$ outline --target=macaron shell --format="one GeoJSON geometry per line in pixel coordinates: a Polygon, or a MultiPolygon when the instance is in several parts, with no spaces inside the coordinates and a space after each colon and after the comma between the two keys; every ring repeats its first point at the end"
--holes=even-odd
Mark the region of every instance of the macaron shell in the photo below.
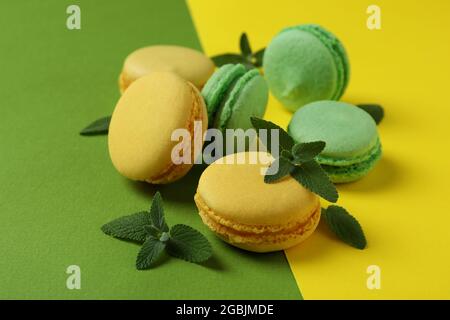
{"type": "Polygon", "coordinates": [[[316,229],[319,223],[321,215],[321,208],[320,204],[308,220],[304,224],[301,228],[294,229],[290,231],[273,234],[268,233],[250,236],[248,233],[242,236],[234,230],[223,226],[210,219],[208,215],[202,210],[199,211],[202,221],[224,241],[236,247],[249,251],[263,253],[284,250],[292,247],[306,240],[316,229]]]}
{"type": "Polygon", "coordinates": [[[286,249],[303,241],[313,233],[320,220],[320,202],[317,196],[304,188],[292,178],[288,177],[274,184],[265,184],[264,175],[269,164],[274,160],[268,153],[248,152],[230,155],[218,160],[207,168],[202,174],[196,194],[194,198],[203,222],[223,240],[239,248],[256,252],[266,252],[286,249]]]}
{"type": "Polygon", "coordinates": [[[301,30],[309,32],[317,37],[330,51],[334,59],[337,72],[337,83],[336,87],[337,91],[335,93],[331,98],[333,100],[339,100],[345,91],[349,81],[350,75],[350,64],[348,58],[347,53],[344,47],[337,37],[333,34],[322,27],[318,25],[314,24],[307,24],[289,28],[288,30],[294,29],[301,30]]]}
{"type": "Polygon", "coordinates": [[[122,73],[119,80],[119,86],[123,92],[132,82],[141,77],[155,71],[174,72],[184,79],[194,84],[197,88],[201,89],[214,71],[215,67],[213,62],[201,52],[188,48],[177,46],[160,45],[141,48],[131,53],[125,60],[122,73]]]}
{"type": "Polygon", "coordinates": [[[264,153],[249,152],[229,155],[213,163],[205,170],[200,178],[197,191],[207,206],[213,210],[215,214],[223,219],[239,224],[267,226],[272,230],[278,226],[284,226],[290,223],[294,223],[308,217],[316,208],[319,200],[316,195],[307,190],[291,177],[274,184],[268,184],[264,182],[264,173],[269,164],[270,158],[264,153]],[[245,164],[232,163],[237,157],[248,157],[245,164]],[[249,163],[249,158],[253,163],[249,163]]]}
{"type": "Polygon", "coordinates": [[[341,164],[349,164],[348,159],[355,158],[358,163],[358,158],[368,153],[378,143],[378,136],[376,124],[369,114],[359,108],[343,102],[329,101],[320,101],[306,105],[295,113],[288,126],[288,133],[298,142],[306,142],[322,140],[326,142],[326,147],[320,156],[325,159],[330,157],[333,164],[337,165],[339,160],[346,161],[341,164]]]}
{"type": "Polygon", "coordinates": [[[191,165],[182,165],[177,168],[179,172],[174,175],[173,170],[176,166],[172,164],[171,155],[172,149],[179,142],[170,140],[174,129],[184,128],[190,130],[191,122],[196,118],[200,120],[206,115],[204,103],[195,87],[180,77],[172,73],[162,72],[154,72],[135,81],[120,98],[113,113],[108,134],[108,141],[110,156],[115,167],[123,175],[131,179],[159,183],[165,183],[177,179],[190,169],[191,165]],[[172,175],[169,179],[166,175],[172,175]]]}
{"type": "Polygon", "coordinates": [[[207,107],[209,124],[212,124],[217,111],[220,106],[221,102],[226,94],[229,88],[237,79],[245,74],[247,70],[242,64],[226,64],[218,69],[211,77],[207,82],[202,90],[202,95],[205,101],[207,107]]]}
{"type": "Polygon", "coordinates": [[[295,29],[282,32],[275,37],[268,46],[265,52],[263,62],[265,77],[272,93],[284,106],[293,111],[312,101],[327,99],[331,99],[338,90],[338,85],[337,81],[338,75],[333,55],[327,47],[315,36],[309,32],[295,29]]]}
{"type": "Polygon", "coordinates": [[[262,118],[265,112],[268,100],[268,88],[265,80],[260,74],[258,70],[254,69],[249,71],[238,80],[229,94],[225,97],[223,107],[218,111],[218,115],[215,120],[215,127],[223,130],[229,128],[238,128],[246,130],[253,127],[250,120],[251,116],[262,118]]]}

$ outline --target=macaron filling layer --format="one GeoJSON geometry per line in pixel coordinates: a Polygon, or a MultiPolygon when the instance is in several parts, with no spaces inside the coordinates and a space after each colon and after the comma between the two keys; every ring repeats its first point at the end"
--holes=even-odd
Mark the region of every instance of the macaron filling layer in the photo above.
{"type": "Polygon", "coordinates": [[[365,152],[359,152],[352,155],[343,156],[339,156],[332,154],[331,155],[325,152],[323,152],[317,157],[317,161],[321,164],[325,165],[341,167],[361,163],[373,158],[376,154],[380,153],[381,147],[381,143],[378,137],[376,137],[373,143],[367,148],[365,152]]]}
{"type": "Polygon", "coordinates": [[[204,223],[212,230],[226,241],[237,246],[242,245],[265,244],[273,244],[285,242],[294,239],[299,238],[303,235],[310,233],[314,230],[317,225],[320,218],[320,213],[321,209],[319,200],[316,207],[310,214],[305,216],[300,220],[287,223],[283,225],[249,225],[240,223],[222,218],[211,209],[207,205],[197,192],[194,199],[199,209],[200,215],[204,223]]]}
{"type": "Polygon", "coordinates": [[[238,64],[234,65],[232,64],[228,64],[223,66],[215,72],[205,85],[202,91],[202,95],[205,101],[207,108],[209,124],[213,124],[215,118],[218,112],[221,103],[224,99],[224,97],[229,91],[230,86],[232,86],[236,81],[238,79],[245,74],[247,70],[244,65],[238,64]]]}
{"type": "Polygon", "coordinates": [[[291,30],[298,30],[310,33],[320,40],[323,45],[328,48],[329,51],[333,58],[336,67],[337,73],[337,81],[336,90],[332,97],[329,98],[332,100],[338,100],[343,94],[348,84],[349,80],[349,76],[350,64],[349,64],[346,52],[340,41],[331,33],[322,28],[321,26],[312,24],[308,24],[304,25],[289,27],[280,32],[285,32],[291,30]]]}
{"type": "Polygon", "coordinates": [[[342,165],[340,166],[324,164],[321,161],[319,157],[317,162],[321,163],[322,167],[327,173],[332,181],[336,183],[342,183],[354,181],[366,175],[376,164],[380,160],[382,153],[381,143],[378,143],[377,145],[365,160],[355,163],[348,165],[342,165]]]}
{"type": "Polygon", "coordinates": [[[214,121],[214,126],[221,130],[225,129],[228,122],[233,114],[233,107],[239,96],[243,88],[254,78],[259,75],[259,71],[255,69],[249,71],[240,77],[236,79],[230,84],[228,89],[224,95],[222,96],[222,100],[219,105],[216,112],[216,117],[214,121]]]}

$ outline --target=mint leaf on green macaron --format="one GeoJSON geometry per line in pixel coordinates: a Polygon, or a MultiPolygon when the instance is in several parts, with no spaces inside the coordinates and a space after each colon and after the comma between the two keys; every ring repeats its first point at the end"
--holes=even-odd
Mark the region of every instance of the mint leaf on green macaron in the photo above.
{"type": "Polygon", "coordinates": [[[294,170],[291,172],[291,176],[307,189],[325,199],[333,203],[337,202],[338,198],[338,194],[337,190],[335,186],[330,180],[328,176],[321,166],[315,160],[311,160],[311,161],[303,163],[299,166],[296,166],[294,170]]]}
{"type": "Polygon", "coordinates": [[[361,226],[358,221],[343,208],[335,205],[331,205],[326,209],[322,209],[322,216],[326,222],[331,231],[336,234],[337,237],[346,243],[358,249],[364,249],[367,245],[367,241],[361,226]]]}
{"type": "Polygon", "coordinates": [[[239,54],[227,53],[225,54],[218,55],[211,57],[211,58],[214,63],[217,67],[220,67],[226,64],[236,64],[240,63],[244,65],[248,63],[247,59],[241,55],[239,54]]]}
{"type": "Polygon", "coordinates": [[[175,225],[170,229],[165,220],[162,197],[158,191],[153,199],[150,211],[145,212],[141,212],[116,219],[102,226],[101,230],[106,234],[124,240],[131,240],[136,242],[143,243],[136,260],[136,268],[139,270],[151,268],[155,262],[162,254],[165,249],[172,256],[192,262],[202,262],[210,258],[212,254],[212,249],[210,243],[201,233],[190,227],[185,225],[175,225]]]}
{"type": "Polygon", "coordinates": [[[254,53],[251,48],[250,42],[246,33],[242,33],[240,37],[239,42],[240,53],[226,53],[213,56],[211,58],[214,63],[218,68],[226,64],[235,64],[239,63],[245,65],[248,69],[257,68],[262,66],[263,57],[265,48],[259,50],[254,53]]]}
{"type": "Polygon", "coordinates": [[[259,130],[263,129],[267,130],[267,136],[266,147],[268,152],[271,153],[272,148],[271,147],[271,130],[273,129],[278,130],[279,138],[279,146],[281,150],[291,150],[295,143],[292,137],[284,130],[273,122],[267,121],[260,118],[254,117],[250,118],[252,125],[256,130],[259,135],[259,130]]]}
{"type": "Polygon", "coordinates": [[[293,163],[297,165],[301,165],[301,164],[312,160],[320,154],[324,150],[326,143],[323,141],[314,141],[316,142],[301,143],[297,144],[292,147],[292,153],[294,157],[293,163]]]}
{"type": "Polygon", "coordinates": [[[257,67],[261,67],[263,64],[263,59],[265,51],[265,48],[259,50],[253,54],[254,65],[257,67]]]}
{"type": "Polygon", "coordinates": [[[384,110],[382,106],[377,104],[360,104],[356,106],[358,107],[365,111],[373,118],[377,125],[378,124],[382,121],[382,120],[384,117],[384,110]]]}
{"type": "Polygon", "coordinates": [[[212,254],[212,248],[208,240],[198,231],[186,225],[179,224],[172,227],[170,231],[170,239],[168,242],[167,251],[170,255],[190,262],[199,263],[208,260],[212,254]]]}
{"type": "Polygon", "coordinates": [[[80,135],[88,136],[99,135],[107,134],[109,129],[109,125],[111,120],[111,116],[107,116],[99,119],[93,122],[86,127],[82,130],[80,131],[80,135]]]}
{"type": "Polygon", "coordinates": [[[248,38],[247,34],[245,32],[241,34],[240,41],[240,48],[242,56],[247,57],[251,56],[252,55],[252,51],[248,38]]]}

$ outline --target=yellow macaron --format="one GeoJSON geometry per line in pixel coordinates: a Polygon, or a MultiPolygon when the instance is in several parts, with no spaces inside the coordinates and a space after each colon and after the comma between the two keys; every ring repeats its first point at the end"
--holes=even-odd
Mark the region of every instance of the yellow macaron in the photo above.
{"type": "Polygon", "coordinates": [[[181,77],[195,85],[200,90],[215,70],[215,66],[211,59],[206,56],[202,53],[193,49],[178,46],[158,45],[141,48],[131,53],[125,60],[121,74],[119,78],[119,88],[122,93],[132,82],[141,77],[155,71],[167,71],[176,73],[181,77]]]}
{"type": "Polygon", "coordinates": [[[201,129],[203,134],[207,128],[207,114],[204,102],[197,88],[192,84],[173,73],[167,72],[154,72],[135,81],[120,98],[113,113],[109,129],[108,142],[110,156],[114,166],[122,175],[133,180],[145,181],[155,184],[169,183],[182,177],[189,171],[196,156],[194,149],[194,121],[202,121],[201,129]],[[182,143],[190,143],[191,163],[183,163],[177,164],[172,161],[172,151],[179,141],[172,141],[172,133],[177,129],[186,129],[192,139],[182,143]]]}
{"type": "Polygon", "coordinates": [[[319,223],[321,210],[319,198],[314,194],[303,187],[291,177],[287,177],[279,182],[271,184],[265,184],[263,174],[272,159],[267,153],[249,152],[238,154],[246,159],[246,164],[239,164],[234,161],[236,155],[232,154],[216,161],[205,170],[200,178],[195,199],[201,217],[204,223],[221,238],[232,245],[247,250],[257,252],[268,252],[282,250],[297,245],[311,235],[319,223]],[[260,159],[249,164],[249,160],[260,159]]]}

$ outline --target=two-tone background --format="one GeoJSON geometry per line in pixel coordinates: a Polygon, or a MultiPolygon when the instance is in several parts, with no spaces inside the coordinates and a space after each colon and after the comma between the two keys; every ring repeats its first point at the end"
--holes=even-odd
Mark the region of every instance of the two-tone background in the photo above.
{"type": "MultiPolygon", "coordinates": [[[[445,0],[424,1],[348,0],[344,1],[188,0],[69,1],[65,0],[25,1],[4,0],[0,7],[0,298],[223,299],[414,298],[450,298],[449,205],[448,132],[449,106],[450,42],[444,40],[450,32],[450,3],[445,0]],[[202,50],[209,55],[238,50],[238,38],[243,31],[247,32],[255,50],[265,46],[282,27],[302,23],[320,23],[338,35],[348,49],[352,70],[351,83],[343,100],[354,103],[381,103],[387,115],[379,128],[385,155],[374,171],[360,182],[339,186],[341,204],[350,210],[363,225],[369,244],[367,250],[359,251],[345,245],[321,228],[306,242],[284,253],[254,254],[235,249],[218,240],[202,225],[193,200],[200,169],[195,169],[181,181],[162,187],[130,182],[118,175],[110,163],[105,137],[80,138],[78,131],[92,120],[111,113],[119,96],[117,80],[124,57],[136,48],[153,44],[175,44],[202,50]],[[134,262],[139,246],[107,237],[100,232],[101,225],[117,217],[147,208],[155,190],[160,190],[164,198],[168,222],[189,224],[203,232],[212,242],[215,257],[206,264],[198,265],[167,258],[156,268],[146,271],[135,271],[134,262]],[[68,30],[66,9],[71,3],[81,7],[81,30],[68,30]],[[382,30],[369,30],[366,25],[368,5],[381,7],[382,30]],[[68,290],[66,268],[74,264],[81,268],[81,290],[68,290]],[[369,290],[367,267],[379,267],[381,286],[380,290],[369,290]]],[[[271,97],[265,118],[286,126],[292,115],[271,97]]]]}

